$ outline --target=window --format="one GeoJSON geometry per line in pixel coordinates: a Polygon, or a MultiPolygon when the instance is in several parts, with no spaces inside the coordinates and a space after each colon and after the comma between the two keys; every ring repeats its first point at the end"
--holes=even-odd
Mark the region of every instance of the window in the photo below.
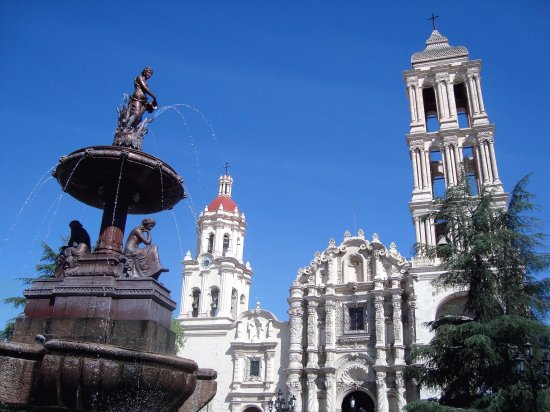
{"type": "Polygon", "coordinates": [[[217,316],[218,312],[218,305],[219,291],[216,287],[211,290],[211,305],[210,316],[213,317],[217,316]]]}
{"type": "Polygon", "coordinates": [[[438,114],[435,93],[433,87],[430,87],[422,89],[422,93],[424,105],[426,124],[427,132],[435,132],[439,130],[438,114]]]}
{"type": "Polygon", "coordinates": [[[430,169],[432,181],[433,194],[434,198],[441,197],[445,195],[445,186],[444,171],[442,159],[442,154],[440,150],[430,150],[430,169]]]}
{"type": "Polygon", "coordinates": [[[238,293],[236,289],[232,289],[231,302],[231,314],[232,318],[236,318],[237,316],[238,295],[238,293]]]}
{"type": "Polygon", "coordinates": [[[348,307],[349,317],[349,330],[353,331],[364,330],[364,315],[362,307],[348,307]]]}
{"type": "Polygon", "coordinates": [[[222,256],[226,256],[227,253],[229,249],[230,244],[230,240],[229,235],[227,235],[227,234],[223,236],[223,247],[222,256]]]}
{"type": "Polygon", "coordinates": [[[198,317],[200,300],[200,293],[201,293],[199,289],[194,289],[192,293],[192,297],[193,301],[192,302],[192,317],[198,317]]]}
{"type": "Polygon", "coordinates": [[[454,94],[455,98],[456,110],[458,119],[459,127],[462,128],[470,128],[470,123],[468,107],[468,101],[466,89],[465,84],[461,82],[453,85],[454,94]]]}
{"type": "Polygon", "coordinates": [[[214,234],[210,234],[209,238],[208,239],[208,247],[207,252],[209,253],[213,253],[214,241],[214,234]]]}
{"type": "Polygon", "coordinates": [[[256,359],[254,359],[250,361],[250,376],[253,377],[260,377],[260,360],[256,359]]]}
{"type": "Polygon", "coordinates": [[[478,171],[477,170],[474,154],[474,150],[472,146],[463,147],[463,164],[465,179],[468,186],[469,191],[472,196],[476,196],[479,195],[478,171]]]}

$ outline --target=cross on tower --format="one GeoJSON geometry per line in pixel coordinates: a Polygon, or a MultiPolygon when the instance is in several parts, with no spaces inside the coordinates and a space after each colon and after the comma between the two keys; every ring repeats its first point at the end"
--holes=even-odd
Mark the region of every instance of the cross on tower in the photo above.
{"type": "Polygon", "coordinates": [[[432,15],[429,19],[428,17],[428,20],[432,20],[433,30],[437,30],[436,27],[435,23],[435,19],[439,17],[440,16],[435,16],[432,11],[432,15]]]}
{"type": "Polygon", "coordinates": [[[228,172],[228,170],[230,166],[231,165],[227,162],[226,161],[224,167],[225,171],[225,175],[226,175],[230,174],[228,172]]]}

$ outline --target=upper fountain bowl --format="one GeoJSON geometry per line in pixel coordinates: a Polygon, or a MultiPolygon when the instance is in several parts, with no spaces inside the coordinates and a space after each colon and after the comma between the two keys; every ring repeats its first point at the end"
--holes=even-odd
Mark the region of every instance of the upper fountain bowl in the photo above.
{"type": "Polygon", "coordinates": [[[109,198],[116,203],[117,199],[128,199],[129,208],[128,213],[133,214],[149,214],[173,208],[185,195],[182,178],[167,164],[152,155],[126,147],[110,146],[95,146],[81,149],[61,158],[59,163],[52,174],[59,182],[63,190],[78,200],[88,205],[102,209],[109,198]]]}

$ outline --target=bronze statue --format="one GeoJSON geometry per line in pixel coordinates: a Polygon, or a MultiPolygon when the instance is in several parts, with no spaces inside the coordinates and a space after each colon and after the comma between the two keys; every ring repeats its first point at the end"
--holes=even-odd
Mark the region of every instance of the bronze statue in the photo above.
{"type": "Polygon", "coordinates": [[[149,88],[146,82],[153,74],[152,68],[146,67],[139,76],[136,77],[134,81],[134,92],[130,98],[129,107],[128,118],[126,119],[125,126],[128,129],[136,128],[141,121],[142,116],[146,110],[151,113],[158,108],[156,98],[149,88]],[[147,101],[147,94],[153,98],[152,102],[147,101]]]}
{"type": "Polygon", "coordinates": [[[63,246],[60,251],[55,271],[55,277],[61,277],[65,269],[75,267],[79,257],[90,253],[91,248],[90,241],[90,236],[79,221],[74,220],[69,223],[69,227],[71,228],[71,234],[67,246],[63,246]]]}
{"type": "Polygon", "coordinates": [[[169,271],[161,266],[157,246],[151,244],[152,240],[151,231],[156,223],[154,219],[148,218],[144,218],[140,226],[133,228],[127,239],[123,254],[127,259],[125,267],[125,271],[129,277],[151,277],[158,280],[159,273],[169,271]],[[142,242],[146,246],[143,248],[138,247],[142,242]]]}
{"type": "Polygon", "coordinates": [[[153,71],[150,67],[146,67],[134,80],[134,93],[129,97],[125,95],[125,103],[119,109],[118,124],[113,145],[118,146],[130,147],[137,150],[141,150],[142,143],[144,136],[148,133],[147,125],[154,120],[152,118],[142,119],[144,112],[152,113],[158,107],[156,97],[151,91],[147,84],[147,80],[152,76],[153,71]],[[152,96],[153,101],[148,101],[147,96],[152,96]]]}

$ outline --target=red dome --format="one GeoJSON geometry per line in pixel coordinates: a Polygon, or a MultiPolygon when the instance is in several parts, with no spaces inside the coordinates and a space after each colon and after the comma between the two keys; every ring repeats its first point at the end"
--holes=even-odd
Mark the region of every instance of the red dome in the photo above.
{"type": "Polygon", "coordinates": [[[237,205],[230,197],[226,196],[218,196],[212,201],[208,207],[209,212],[210,211],[215,211],[219,209],[220,204],[223,205],[223,209],[226,211],[230,211],[233,212],[237,209],[237,205]]]}

